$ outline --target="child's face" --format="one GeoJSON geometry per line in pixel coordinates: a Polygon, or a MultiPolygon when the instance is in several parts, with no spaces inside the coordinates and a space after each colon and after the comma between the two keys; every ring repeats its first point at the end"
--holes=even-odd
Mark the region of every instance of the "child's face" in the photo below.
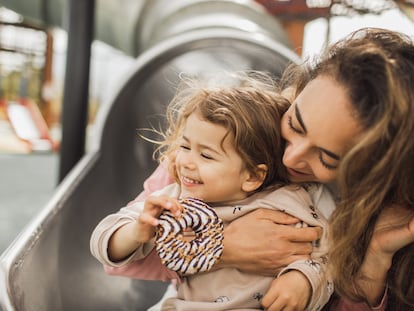
{"type": "Polygon", "coordinates": [[[181,193],[182,197],[194,197],[209,202],[223,202],[244,199],[247,195],[243,188],[244,183],[249,174],[244,168],[242,159],[236,151],[233,145],[233,135],[229,135],[223,140],[228,131],[225,128],[201,119],[198,114],[194,113],[187,119],[179,147],[175,162],[177,171],[181,186],[181,193]]]}

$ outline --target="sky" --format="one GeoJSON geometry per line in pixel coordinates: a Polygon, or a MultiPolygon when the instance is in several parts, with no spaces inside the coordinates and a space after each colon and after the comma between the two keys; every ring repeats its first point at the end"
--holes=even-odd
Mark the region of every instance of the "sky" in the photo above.
{"type": "MultiPolygon", "coordinates": [[[[350,33],[354,30],[364,27],[380,27],[399,31],[414,37],[414,22],[410,20],[407,16],[398,9],[384,11],[381,15],[367,15],[351,17],[335,17],[331,19],[331,31],[329,43],[334,42],[350,33]]],[[[311,21],[306,25],[303,46],[303,58],[319,52],[324,44],[327,28],[327,20],[322,18],[311,21]]]]}

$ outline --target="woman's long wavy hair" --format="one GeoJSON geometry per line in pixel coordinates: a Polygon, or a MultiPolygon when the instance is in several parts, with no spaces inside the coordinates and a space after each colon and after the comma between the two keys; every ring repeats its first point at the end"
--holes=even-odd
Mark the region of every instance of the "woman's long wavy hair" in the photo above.
{"type": "MultiPolygon", "coordinates": [[[[366,28],[355,32],[330,47],[317,59],[307,65],[288,70],[282,82],[296,91],[294,97],[303,89],[310,80],[322,75],[333,78],[345,88],[349,97],[352,111],[364,130],[364,134],[360,141],[350,149],[341,161],[338,174],[339,203],[332,217],[330,226],[331,244],[329,255],[337,293],[357,301],[364,300],[362,290],[357,287],[353,280],[358,277],[364,277],[358,274],[374,230],[375,223],[381,211],[392,204],[399,204],[414,210],[414,46],[410,38],[402,34],[382,29],[366,28]]],[[[387,278],[389,293],[389,301],[387,310],[414,310],[414,245],[413,243],[395,253],[387,278]]]]}

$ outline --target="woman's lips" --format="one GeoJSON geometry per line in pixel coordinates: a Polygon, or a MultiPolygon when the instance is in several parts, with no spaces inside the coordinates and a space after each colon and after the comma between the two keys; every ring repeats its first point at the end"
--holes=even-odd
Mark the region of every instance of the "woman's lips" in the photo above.
{"type": "Polygon", "coordinates": [[[287,168],[287,171],[289,175],[297,177],[309,176],[311,174],[303,173],[302,172],[289,168],[287,168]]]}

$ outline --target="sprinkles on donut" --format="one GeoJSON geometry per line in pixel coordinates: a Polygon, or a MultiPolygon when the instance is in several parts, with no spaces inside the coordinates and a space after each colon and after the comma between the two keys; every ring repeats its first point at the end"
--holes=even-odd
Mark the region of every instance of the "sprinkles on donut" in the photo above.
{"type": "Polygon", "coordinates": [[[200,200],[192,198],[186,198],[179,201],[183,208],[183,212],[179,217],[175,217],[172,213],[166,210],[160,216],[160,224],[157,231],[155,241],[156,249],[163,264],[182,275],[187,275],[210,270],[220,258],[223,251],[223,222],[217,215],[213,208],[204,202],[200,200]],[[188,228],[194,231],[195,237],[189,241],[183,238],[183,231],[188,228]]]}

